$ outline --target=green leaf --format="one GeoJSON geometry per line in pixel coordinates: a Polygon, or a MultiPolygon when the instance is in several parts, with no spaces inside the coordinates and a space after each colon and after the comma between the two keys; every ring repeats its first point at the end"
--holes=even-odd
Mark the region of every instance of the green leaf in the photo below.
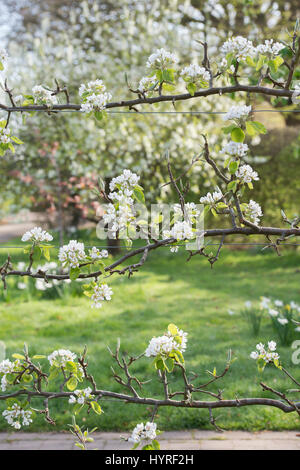
{"type": "Polygon", "coordinates": [[[102,121],[103,119],[103,112],[101,111],[95,111],[94,114],[95,118],[99,121],[102,121]]]}
{"type": "Polygon", "coordinates": [[[15,142],[15,143],[21,145],[19,144],[24,144],[24,142],[17,137],[13,136],[11,136],[11,140],[15,142]]]}
{"type": "Polygon", "coordinates": [[[163,70],[162,75],[162,81],[171,82],[175,81],[174,80],[174,71],[171,69],[165,69],[167,70],[163,70]]]}
{"type": "Polygon", "coordinates": [[[228,183],[227,188],[230,192],[231,191],[235,192],[237,187],[237,182],[238,181],[234,180],[232,181],[229,183],[228,183]]]}
{"type": "Polygon", "coordinates": [[[48,380],[51,381],[58,377],[59,373],[59,369],[55,367],[54,367],[50,369],[50,375],[48,376],[48,380]]]}
{"type": "Polygon", "coordinates": [[[267,59],[267,57],[266,56],[260,55],[257,63],[256,70],[257,71],[259,71],[265,63],[267,59]]]}
{"type": "Polygon", "coordinates": [[[166,368],[168,372],[172,372],[174,368],[174,361],[175,363],[174,359],[170,358],[167,358],[164,362],[165,368],[166,368]]]}
{"type": "Polygon", "coordinates": [[[237,161],[232,161],[229,165],[229,171],[231,174],[235,174],[239,166],[239,162],[237,161]]]}
{"type": "Polygon", "coordinates": [[[223,133],[228,134],[232,132],[232,130],[237,126],[234,124],[232,124],[228,126],[222,128],[223,133]]]}
{"type": "Polygon", "coordinates": [[[159,370],[165,370],[165,365],[162,359],[159,357],[160,358],[156,358],[155,363],[155,368],[159,370]]]}
{"type": "Polygon", "coordinates": [[[261,123],[257,121],[251,121],[253,126],[254,126],[258,133],[262,134],[266,134],[267,132],[267,131],[264,125],[261,123]]]}
{"type": "Polygon", "coordinates": [[[256,64],[252,57],[248,56],[246,58],[246,62],[249,66],[254,67],[256,67],[256,64]]]}
{"type": "Polygon", "coordinates": [[[197,89],[196,85],[194,83],[190,82],[191,83],[188,83],[186,87],[188,92],[189,92],[191,96],[194,96],[197,89]]]}
{"type": "Polygon", "coordinates": [[[2,62],[0,60],[0,71],[3,71],[4,70],[4,66],[2,62]]]}
{"type": "Polygon", "coordinates": [[[143,191],[139,185],[136,185],[134,188],[134,196],[137,201],[142,204],[146,203],[145,202],[145,199],[143,191]]]}
{"type": "Polygon", "coordinates": [[[71,377],[66,383],[66,385],[68,389],[68,390],[73,391],[76,389],[78,382],[76,378],[75,377],[71,377]]]}
{"type": "Polygon", "coordinates": [[[152,446],[154,450],[160,450],[160,445],[158,441],[157,440],[153,440],[152,442],[152,446]]]}
{"type": "Polygon", "coordinates": [[[79,277],[80,273],[80,268],[78,267],[76,268],[71,268],[70,271],[70,278],[73,282],[74,281],[79,277]]]}
{"type": "Polygon", "coordinates": [[[101,406],[95,401],[91,401],[93,402],[90,402],[92,408],[95,413],[99,415],[103,413],[101,406]]]}
{"type": "Polygon", "coordinates": [[[231,132],[231,138],[234,142],[238,142],[239,143],[243,142],[245,138],[245,134],[243,130],[239,127],[235,127],[231,132]]]}
{"type": "Polygon", "coordinates": [[[22,355],[17,353],[13,353],[15,354],[12,354],[12,357],[16,359],[24,360],[26,358],[22,355]]]}
{"type": "Polygon", "coordinates": [[[39,261],[41,257],[42,252],[41,248],[37,245],[35,246],[34,247],[33,252],[33,256],[35,261],[39,261]]]}
{"type": "Polygon", "coordinates": [[[275,59],[271,60],[269,60],[268,65],[272,73],[276,73],[277,72],[279,67],[284,61],[284,60],[281,56],[277,56],[275,59]]]}

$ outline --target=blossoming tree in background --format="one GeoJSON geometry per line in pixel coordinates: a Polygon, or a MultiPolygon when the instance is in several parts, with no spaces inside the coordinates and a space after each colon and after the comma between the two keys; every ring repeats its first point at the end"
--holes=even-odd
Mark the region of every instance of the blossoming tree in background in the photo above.
{"type": "MultiPolygon", "coordinates": [[[[13,149],[12,142],[22,145],[22,141],[12,136],[10,127],[11,117],[18,112],[30,119],[33,113],[53,116],[67,110],[78,111],[83,119],[94,119],[102,125],[110,119],[109,110],[124,108],[138,114],[140,107],[165,102],[173,104],[207,97],[235,93],[247,93],[247,103],[231,107],[224,116],[223,134],[227,140],[220,152],[224,157],[222,168],[212,155],[208,136],[202,134],[203,143],[199,157],[191,162],[190,170],[199,159],[213,171],[218,182],[217,186],[206,194],[198,196],[206,214],[210,212],[226,221],[226,227],[207,229],[197,233],[196,220],[199,215],[195,203],[187,203],[185,199],[189,189],[186,173],[175,174],[168,154],[166,152],[167,184],[172,186],[177,196],[177,203],[169,230],[163,230],[154,238],[149,227],[145,228],[141,222],[138,205],[143,206],[147,203],[140,176],[128,168],[110,181],[109,192],[103,183],[97,195],[109,204],[103,218],[115,238],[124,238],[128,249],[126,254],[111,262],[106,251],[93,247],[87,252],[83,243],[73,239],[60,248],[58,258],[61,265],[61,272],[55,273],[34,269],[34,264],[41,256],[50,261],[52,235],[38,226],[24,235],[21,240],[27,243],[28,267],[22,271],[14,268],[14,260],[9,256],[0,269],[0,275],[5,289],[8,276],[39,278],[46,282],[85,279],[84,294],[90,298],[92,307],[101,308],[104,301],[110,301],[113,293],[105,279],[115,274],[131,276],[143,266],[151,252],[168,245],[175,256],[180,245],[185,245],[198,236],[204,238],[221,237],[216,254],[208,253],[206,245],[196,250],[189,249],[188,260],[197,255],[207,257],[211,266],[217,261],[226,237],[234,235],[263,237],[267,246],[278,250],[281,243],[290,238],[300,236],[299,217],[290,218],[283,212],[284,227],[267,227],[262,224],[263,214],[261,207],[255,200],[246,198],[245,187],[253,191],[260,174],[245,161],[249,149],[244,139],[266,133],[266,128],[261,122],[254,120],[251,98],[255,94],[289,98],[297,103],[300,93],[294,82],[300,55],[299,31],[297,24],[290,44],[269,40],[256,45],[250,40],[240,36],[227,39],[220,50],[222,57],[208,58],[208,45],[204,43],[204,56],[201,65],[194,63],[180,69],[178,56],[162,47],[150,55],[145,65],[145,74],[140,79],[136,88],[130,88],[135,97],[129,100],[111,101],[112,95],[101,78],[80,85],[76,104],[71,102],[67,87],[52,90],[42,85],[35,86],[15,102],[14,95],[5,80],[4,87],[10,103],[0,105],[7,118],[2,121],[0,150],[4,155],[13,149]],[[143,230],[145,243],[137,248],[131,248],[137,230],[143,230]],[[184,83],[187,93],[175,93],[181,79],[184,83]],[[221,83],[224,77],[230,77],[231,85],[221,83]],[[239,83],[246,78],[250,77],[246,84],[239,83]],[[129,261],[139,255],[140,261],[129,261]]],[[[209,371],[210,378],[204,384],[197,373],[191,377],[184,360],[184,353],[187,347],[187,334],[171,322],[162,336],[152,338],[146,350],[137,356],[120,355],[120,345],[110,353],[120,371],[113,370],[114,380],[127,391],[120,393],[99,389],[88,369],[86,350],[79,356],[70,350],[60,349],[53,352],[46,358],[39,355],[32,356],[25,345],[24,354],[17,353],[0,363],[1,389],[0,399],[8,401],[3,416],[12,427],[18,429],[31,423],[35,413],[42,413],[50,424],[54,422],[49,409],[50,400],[67,398],[75,414],[83,408],[101,415],[106,397],[131,403],[152,406],[153,411],[149,422],[138,424],[129,439],[136,449],[141,443],[142,449],[159,449],[155,419],[158,407],[167,406],[209,409],[211,423],[219,430],[211,411],[217,408],[259,405],[276,407],[282,411],[300,413],[300,407],[296,400],[262,382],[260,387],[273,393],[278,399],[250,398],[224,400],[221,391],[214,393],[208,387],[227,373],[232,363],[230,352],[224,372],[209,371]],[[143,397],[140,390],[148,379],[132,375],[130,365],[145,358],[151,359],[164,395],[163,399],[143,397]],[[168,377],[176,370],[182,375],[182,390],[172,390],[168,377]],[[195,397],[195,393],[209,395],[213,400],[202,401],[195,397]],[[57,391],[49,391],[46,386],[53,381],[59,387],[57,391]],[[32,402],[43,399],[43,408],[36,408],[32,402]]],[[[274,366],[299,388],[299,383],[281,364],[275,341],[270,340],[267,346],[259,343],[249,357],[257,361],[260,371],[267,366],[274,366]]],[[[85,447],[78,426],[73,422],[73,431],[79,440],[81,448],[85,447]]],[[[1,51],[1,67],[5,69],[8,58],[6,52],[1,51]]]]}

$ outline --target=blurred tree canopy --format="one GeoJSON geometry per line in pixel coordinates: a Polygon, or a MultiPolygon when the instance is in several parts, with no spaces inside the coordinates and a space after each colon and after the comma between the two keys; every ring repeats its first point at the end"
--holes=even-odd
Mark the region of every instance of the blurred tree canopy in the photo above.
{"type": "MultiPolygon", "coordinates": [[[[195,61],[201,63],[204,54],[198,40],[209,42],[209,52],[216,56],[221,43],[230,35],[244,35],[255,41],[273,38],[287,39],[299,12],[298,1],[194,1],[170,1],[123,0],[116,2],[93,0],[78,1],[68,0],[5,0],[5,5],[11,13],[11,26],[7,41],[12,61],[10,68],[11,81],[16,94],[30,92],[33,85],[42,84],[55,89],[54,78],[67,85],[74,102],[80,84],[91,79],[102,78],[115,99],[132,96],[126,86],[125,71],[134,87],[144,74],[146,59],[157,48],[163,47],[178,53],[181,67],[195,61]]],[[[13,116],[24,144],[15,154],[1,158],[0,165],[1,198],[10,202],[10,211],[17,211],[21,208],[48,211],[49,217],[54,214],[70,214],[72,223],[77,224],[81,218],[94,219],[98,202],[92,191],[100,176],[105,179],[115,176],[127,167],[139,173],[149,199],[172,199],[170,186],[161,190],[161,186],[168,178],[164,151],[169,150],[175,173],[181,173],[201,150],[201,133],[206,132],[215,158],[223,143],[217,129],[222,126],[221,119],[211,115],[144,115],[110,114],[104,127],[77,112],[52,116],[33,116],[22,122],[19,116],[13,116]]],[[[268,221],[280,221],[280,206],[296,210],[299,193],[299,120],[291,113],[284,113],[276,129],[272,129],[273,115],[266,124],[271,131],[259,141],[250,142],[253,163],[261,177],[255,199],[262,205],[268,221]]],[[[176,110],[224,111],[242,95],[202,98],[176,105],[176,110]]],[[[198,202],[200,193],[215,186],[210,171],[203,163],[198,163],[191,173],[191,188],[188,200],[198,202]]],[[[290,105],[287,101],[271,98],[264,104],[272,108],[290,105]]],[[[171,110],[170,106],[162,104],[150,109],[156,111],[171,110]]],[[[260,106],[260,97],[252,104],[260,106]]]]}

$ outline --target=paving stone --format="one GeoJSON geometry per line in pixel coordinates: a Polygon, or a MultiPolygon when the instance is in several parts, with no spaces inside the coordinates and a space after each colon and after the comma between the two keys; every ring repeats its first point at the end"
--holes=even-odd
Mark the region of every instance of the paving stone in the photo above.
{"type": "MultiPolygon", "coordinates": [[[[222,433],[218,433],[214,431],[189,430],[187,431],[179,431],[165,432],[160,438],[162,450],[276,450],[300,450],[300,439],[295,431],[276,432],[266,431],[253,433],[242,431],[229,431],[222,433]]],[[[0,433],[0,450],[69,450],[76,449],[73,437],[66,433],[22,433],[13,432],[11,433],[0,433]]],[[[92,449],[96,448],[100,450],[113,450],[117,451],[128,450],[131,448],[131,444],[125,441],[120,440],[121,432],[98,433],[93,434],[95,441],[88,447],[92,449]]],[[[123,433],[125,437],[129,433],[123,433]]]]}

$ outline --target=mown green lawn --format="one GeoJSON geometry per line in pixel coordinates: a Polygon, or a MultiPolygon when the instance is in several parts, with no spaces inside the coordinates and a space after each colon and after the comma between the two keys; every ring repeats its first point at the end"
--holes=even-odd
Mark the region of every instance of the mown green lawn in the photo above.
{"type": "MultiPolygon", "coordinates": [[[[134,355],[143,352],[152,336],[162,334],[170,321],[189,333],[188,347],[185,355],[187,370],[199,373],[202,381],[207,379],[206,369],[221,371],[226,361],[227,351],[231,348],[236,360],[227,376],[212,387],[213,392],[222,387],[225,398],[271,396],[260,389],[259,383],[262,378],[249,354],[254,349],[257,342],[276,339],[269,318],[264,319],[259,337],[253,338],[248,326],[239,313],[246,299],[256,301],[263,295],[288,301],[292,300],[300,302],[300,254],[286,249],[282,258],[272,252],[244,251],[234,251],[224,248],[220,258],[212,270],[204,257],[194,257],[189,263],[185,263],[186,253],[182,248],[181,253],[171,254],[167,248],[152,253],[141,271],[131,278],[116,276],[107,280],[114,290],[113,301],[106,302],[101,310],[91,309],[89,300],[83,296],[27,301],[25,295],[12,289],[6,301],[2,295],[0,306],[0,339],[6,343],[8,356],[14,352],[21,352],[24,341],[28,344],[31,354],[48,354],[58,348],[67,348],[79,354],[87,344],[91,371],[94,375],[99,388],[116,390],[122,390],[112,379],[110,367],[113,363],[106,346],[113,348],[117,338],[121,337],[121,348],[134,355]],[[228,315],[228,307],[236,311],[235,315],[228,315]]],[[[297,429],[300,423],[295,414],[286,415],[275,409],[264,407],[249,408],[216,410],[215,415],[219,417],[218,424],[226,429],[258,430],[263,429],[297,429]]],[[[90,426],[96,426],[101,430],[125,430],[148,418],[150,410],[143,406],[124,404],[115,401],[103,400],[102,406],[105,412],[101,417],[92,414],[88,416],[82,411],[77,422],[90,426]]],[[[161,408],[158,413],[157,421],[160,429],[210,428],[207,410],[198,410],[171,408],[161,408]]],[[[161,396],[161,385],[157,382],[151,359],[143,358],[134,369],[142,380],[152,378],[141,393],[148,396],[161,396]]],[[[56,429],[66,429],[71,420],[72,406],[66,402],[53,400],[50,404],[51,415],[56,418],[56,429]]],[[[280,390],[287,384],[278,370],[268,367],[263,374],[263,381],[280,390]]],[[[284,365],[300,380],[299,367],[291,363],[292,348],[279,346],[279,350],[284,365]]],[[[43,421],[42,416],[37,416],[30,430],[51,430],[51,426],[43,421]]],[[[170,379],[171,391],[180,386],[179,375],[175,373],[170,379]]],[[[7,430],[6,422],[0,417],[0,430],[7,430]]]]}

